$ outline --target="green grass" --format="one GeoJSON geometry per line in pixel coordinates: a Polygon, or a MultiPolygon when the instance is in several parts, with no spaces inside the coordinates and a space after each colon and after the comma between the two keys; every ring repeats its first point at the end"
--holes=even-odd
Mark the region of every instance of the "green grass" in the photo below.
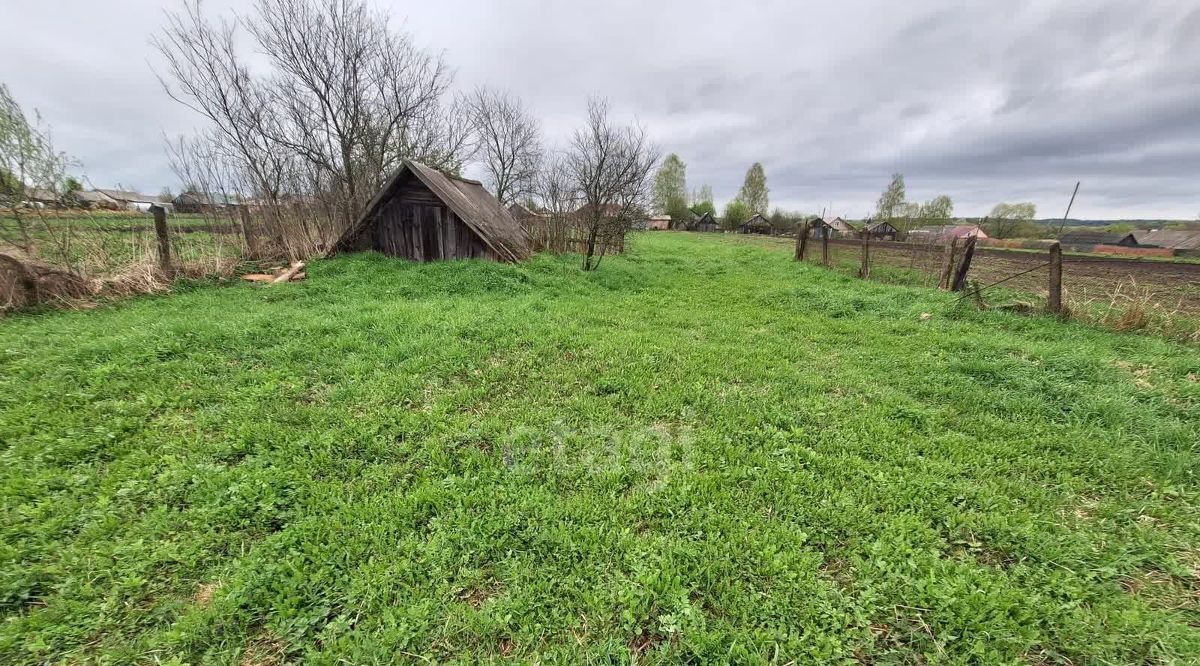
{"type": "Polygon", "coordinates": [[[583,275],[575,257],[540,256],[520,267],[476,262],[415,265],[373,255],[314,262],[307,282],[262,288],[206,286],[80,312],[20,316],[0,323],[0,663],[363,663],[463,660],[938,663],[1150,663],[1200,660],[1200,524],[1195,473],[1200,422],[1200,356],[1194,347],[1034,317],[956,308],[946,293],[869,283],[788,260],[790,253],[710,235],[639,234],[627,254],[583,275]]]}

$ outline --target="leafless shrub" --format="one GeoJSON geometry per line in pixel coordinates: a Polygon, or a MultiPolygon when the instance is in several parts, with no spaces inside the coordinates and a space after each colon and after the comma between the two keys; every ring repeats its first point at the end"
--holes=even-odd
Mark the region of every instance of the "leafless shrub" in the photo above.
{"type": "Polygon", "coordinates": [[[573,183],[571,173],[563,155],[553,155],[543,162],[542,167],[535,175],[531,193],[536,210],[534,215],[519,219],[529,237],[535,251],[566,252],[578,251],[585,236],[575,212],[579,206],[579,194],[573,183]]]}
{"type": "Polygon", "coordinates": [[[587,126],[575,132],[566,160],[566,166],[583,207],[577,213],[586,233],[583,269],[588,271],[596,268],[609,248],[621,240],[636,221],[644,219],[650,196],[650,177],[658,158],[657,152],[651,145],[643,126],[617,126],[610,119],[607,101],[595,98],[589,101],[587,126]]]}

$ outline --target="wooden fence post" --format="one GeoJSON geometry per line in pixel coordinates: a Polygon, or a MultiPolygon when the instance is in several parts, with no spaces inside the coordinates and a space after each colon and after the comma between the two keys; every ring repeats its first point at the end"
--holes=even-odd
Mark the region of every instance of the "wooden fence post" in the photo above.
{"type": "Polygon", "coordinates": [[[822,264],[827,267],[830,265],[829,244],[829,229],[826,227],[822,229],[822,264]]]}
{"type": "Polygon", "coordinates": [[[977,238],[974,236],[969,236],[966,240],[962,260],[955,274],[951,290],[956,292],[961,291],[965,288],[967,277],[974,254],[977,238]]]}
{"type": "Polygon", "coordinates": [[[807,220],[803,223],[798,242],[797,253],[799,261],[804,261],[806,257],[806,253],[809,233],[810,229],[810,224],[807,220]]]}
{"type": "Polygon", "coordinates": [[[796,236],[794,256],[794,261],[802,261],[802,251],[803,231],[804,223],[796,223],[796,236]]]}
{"type": "Polygon", "coordinates": [[[861,233],[862,237],[861,264],[859,275],[863,280],[869,280],[870,276],[870,250],[869,243],[870,233],[864,229],[861,233]]]}
{"type": "Polygon", "coordinates": [[[958,237],[954,236],[948,248],[943,272],[939,281],[938,288],[944,290],[949,289],[950,285],[950,280],[953,270],[957,246],[958,237]]]}
{"type": "Polygon", "coordinates": [[[154,217],[154,227],[157,240],[159,265],[162,272],[169,278],[173,275],[167,223],[167,214],[165,206],[151,205],[150,209],[154,217]]]}
{"type": "Polygon", "coordinates": [[[1059,314],[1063,313],[1062,296],[1062,250],[1060,242],[1053,242],[1049,250],[1049,284],[1048,309],[1053,314],[1059,314]]]}

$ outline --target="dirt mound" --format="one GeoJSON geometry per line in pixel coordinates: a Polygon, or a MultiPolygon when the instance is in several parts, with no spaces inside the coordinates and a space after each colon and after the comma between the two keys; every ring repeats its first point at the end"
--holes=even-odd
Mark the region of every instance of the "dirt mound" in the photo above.
{"type": "Polygon", "coordinates": [[[0,311],[35,305],[44,303],[85,297],[93,292],[85,279],[73,273],[42,263],[5,254],[0,254],[0,311]]]}

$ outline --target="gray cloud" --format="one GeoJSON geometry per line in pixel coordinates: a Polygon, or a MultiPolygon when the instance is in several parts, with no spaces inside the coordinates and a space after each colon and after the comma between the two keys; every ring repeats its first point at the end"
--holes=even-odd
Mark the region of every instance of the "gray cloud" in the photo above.
{"type": "MultiPolygon", "coordinates": [[[[688,164],[690,185],[711,184],[720,200],[734,195],[750,162],[764,162],[774,204],[809,211],[832,205],[835,212],[858,216],[868,211],[893,171],[904,171],[913,200],[949,193],[961,214],[982,214],[1000,200],[1035,200],[1043,216],[1059,215],[1076,180],[1084,181],[1075,213],[1090,217],[1195,217],[1200,205],[1200,8],[1168,1],[1082,0],[963,3],[956,0],[781,2],[572,2],[456,0],[422,4],[380,1],[423,46],[444,52],[464,89],[481,82],[513,90],[542,117],[550,140],[562,143],[581,119],[588,94],[606,95],[618,112],[645,125],[665,152],[678,152],[688,164]]],[[[0,76],[26,105],[41,109],[63,150],[79,157],[89,178],[98,185],[124,184],[150,190],[174,183],[162,149],[162,137],[192,130],[199,120],[166,98],[154,78],[149,37],[162,23],[162,4],[148,0],[80,2],[13,3],[0,26],[0,76]]],[[[210,11],[228,11],[234,0],[209,0],[210,11]]]]}

